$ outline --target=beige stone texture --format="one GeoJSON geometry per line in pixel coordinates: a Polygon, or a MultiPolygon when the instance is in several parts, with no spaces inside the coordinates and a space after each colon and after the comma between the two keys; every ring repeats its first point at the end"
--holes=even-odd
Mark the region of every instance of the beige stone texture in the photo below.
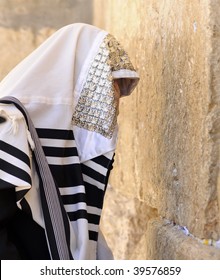
{"type": "Polygon", "coordinates": [[[46,0],[48,1],[40,0],[0,0],[0,57],[1,61],[0,76],[0,80],[18,63],[38,46],[55,31],[65,25],[78,22],[92,23],[92,1],[82,0],[46,0]]]}
{"type": "Polygon", "coordinates": [[[106,194],[105,202],[105,206],[103,210],[103,217],[101,227],[103,231],[108,242],[109,247],[112,249],[115,259],[147,259],[146,240],[145,235],[146,235],[148,220],[158,216],[157,209],[151,208],[145,203],[136,198],[130,198],[116,190],[115,188],[109,186],[108,190],[106,194]]]}
{"type": "Polygon", "coordinates": [[[29,54],[56,30],[49,28],[42,28],[36,35],[31,28],[23,28],[16,30],[12,28],[8,28],[6,29],[0,26],[0,49],[1,57],[0,80],[23,59],[29,54]]]}
{"type": "Polygon", "coordinates": [[[159,218],[149,222],[147,230],[145,234],[146,242],[147,258],[155,260],[161,259],[166,260],[189,260],[187,259],[196,260],[220,260],[220,250],[212,246],[204,245],[197,240],[193,237],[185,235],[182,231],[177,228],[177,226],[174,226],[159,218]]]}
{"type": "Polygon", "coordinates": [[[94,24],[113,34],[121,43],[129,54],[140,75],[140,82],[138,87],[130,97],[121,99],[119,121],[120,131],[115,164],[110,182],[113,190],[106,196],[103,228],[108,240],[112,246],[116,258],[146,258],[150,259],[177,258],[189,259],[212,258],[219,258],[219,249],[210,248],[200,244],[197,239],[220,239],[220,212],[219,207],[220,199],[219,156],[219,114],[220,110],[219,85],[219,27],[220,9],[219,1],[211,0],[192,1],[188,0],[179,1],[165,0],[127,0],[123,1],[111,0],[94,0],[94,24]],[[175,234],[179,229],[172,230],[172,226],[164,230],[160,223],[155,226],[156,220],[161,217],[181,226],[185,226],[195,238],[194,242],[189,241],[189,237],[175,234]],[[122,235],[119,249],[115,243],[120,231],[122,235]],[[143,234],[137,238],[133,230],[134,228],[143,234]],[[181,253],[177,245],[180,242],[185,249],[181,253]],[[176,245],[170,247],[168,240],[176,245]],[[190,245],[195,246],[188,252],[190,245]],[[137,247],[142,249],[139,255],[137,247]],[[110,229],[113,220],[115,225],[110,229]],[[134,209],[130,217],[130,209],[134,209]],[[143,247],[147,248],[145,253],[143,247]]]}

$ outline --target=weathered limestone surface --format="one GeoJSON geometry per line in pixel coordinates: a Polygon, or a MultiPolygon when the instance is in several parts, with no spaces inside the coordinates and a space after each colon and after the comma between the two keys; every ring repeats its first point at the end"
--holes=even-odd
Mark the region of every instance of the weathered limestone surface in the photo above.
{"type": "Polygon", "coordinates": [[[212,246],[203,245],[193,237],[187,236],[181,231],[176,227],[159,218],[149,222],[147,230],[145,234],[146,242],[147,257],[150,259],[179,260],[195,259],[204,260],[220,260],[220,250],[212,246]]]}
{"type": "Polygon", "coordinates": [[[139,72],[141,80],[137,90],[129,97],[121,100],[119,123],[120,127],[119,142],[116,157],[115,167],[111,179],[112,190],[106,198],[103,227],[115,253],[116,258],[133,258],[132,248],[136,252],[135,248],[145,246],[147,252],[135,255],[135,258],[187,258],[197,259],[204,258],[219,258],[219,251],[215,249],[212,257],[209,253],[209,248],[200,244],[196,245],[197,240],[190,242],[188,237],[176,234],[172,231],[172,227],[160,231],[160,223],[155,226],[154,222],[160,217],[165,218],[187,228],[196,238],[218,240],[220,236],[220,218],[219,139],[220,132],[219,119],[220,106],[219,89],[219,59],[220,9],[218,0],[185,1],[159,0],[127,0],[123,1],[109,0],[104,1],[94,0],[94,23],[115,35],[126,49],[139,72]],[[182,254],[176,246],[168,247],[168,238],[175,244],[182,241],[182,254]],[[119,231],[122,236],[119,250],[114,243],[119,231]],[[131,233],[134,227],[142,232],[142,238],[136,239],[136,235],[131,233]],[[114,227],[104,225],[109,219],[114,220],[114,227]],[[130,204],[134,212],[129,219],[130,204]],[[151,209],[150,214],[146,212],[140,209],[151,209]],[[194,246],[188,255],[190,245],[194,246]],[[122,205],[126,200],[126,208],[122,205]]]}
{"type": "Polygon", "coordinates": [[[113,187],[109,187],[106,196],[102,222],[101,226],[102,230],[105,234],[109,246],[112,250],[114,254],[115,259],[147,259],[146,240],[145,236],[148,226],[148,221],[153,217],[157,217],[158,215],[157,210],[149,206],[145,203],[134,197],[128,197],[118,191],[113,187]]]}
{"type": "Polygon", "coordinates": [[[48,1],[40,0],[0,0],[0,57],[1,61],[0,74],[0,80],[19,62],[36,48],[41,43],[55,31],[65,25],[78,22],[92,23],[92,1],[82,0],[64,0],[66,1],[58,0],[46,0],[48,1]]]}

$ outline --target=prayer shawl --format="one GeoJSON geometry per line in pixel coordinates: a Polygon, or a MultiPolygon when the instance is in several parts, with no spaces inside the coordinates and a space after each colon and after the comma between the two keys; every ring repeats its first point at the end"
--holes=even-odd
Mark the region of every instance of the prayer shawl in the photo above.
{"type": "MultiPolygon", "coordinates": [[[[129,95],[136,85],[139,79],[137,74],[130,61],[127,54],[113,36],[93,26],[78,23],[66,26],[57,31],[32,53],[12,70],[0,84],[0,98],[11,96],[19,100],[23,105],[35,128],[52,175],[60,201],[61,212],[57,218],[58,230],[51,225],[52,232],[47,228],[46,223],[49,215],[45,209],[45,201],[41,190],[42,178],[37,165],[34,152],[36,148],[24,112],[11,102],[0,103],[0,189],[14,188],[16,192],[16,199],[18,208],[27,213],[45,232],[51,259],[91,259],[108,258],[105,254],[106,245],[102,240],[99,225],[104,196],[117,140],[117,100],[114,93],[114,80],[118,79],[119,88],[122,96],[129,95]],[[60,233],[64,236],[64,245],[54,241],[60,233]],[[66,246],[66,253],[60,254],[59,246],[66,246]],[[99,243],[104,245],[99,250],[99,243]]],[[[54,203],[52,196],[50,203],[54,203]]]]}

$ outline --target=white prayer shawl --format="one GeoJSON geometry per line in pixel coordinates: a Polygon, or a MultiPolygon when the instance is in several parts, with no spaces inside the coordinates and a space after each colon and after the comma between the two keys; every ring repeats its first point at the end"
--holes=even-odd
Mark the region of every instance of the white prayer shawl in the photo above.
{"type": "MultiPolygon", "coordinates": [[[[113,80],[118,78],[122,95],[129,95],[138,82],[138,76],[126,55],[112,36],[96,27],[84,24],[71,24],[57,31],[32,53],[12,70],[0,84],[0,98],[6,96],[13,96],[22,102],[29,114],[36,129],[53,176],[57,184],[70,225],[70,250],[74,259],[86,259],[109,258],[104,254],[105,246],[97,254],[97,245],[99,229],[99,224],[105,191],[107,174],[112,162],[113,155],[116,147],[117,136],[116,109],[117,105],[114,97],[113,80]],[[119,52],[123,55],[123,60],[117,62],[119,52]],[[114,54],[111,56],[112,49],[114,54]]],[[[15,187],[18,207],[23,210],[29,212],[33,219],[45,229],[44,218],[42,210],[39,191],[39,178],[37,174],[35,164],[32,158],[33,143],[22,113],[12,104],[0,104],[0,116],[7,121],[0,124],[0,187],[15,187]]]]}

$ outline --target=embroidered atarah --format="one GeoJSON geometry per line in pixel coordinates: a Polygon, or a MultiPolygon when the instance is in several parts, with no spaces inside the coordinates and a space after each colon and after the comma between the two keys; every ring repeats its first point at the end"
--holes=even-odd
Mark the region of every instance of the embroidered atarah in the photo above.
{"type": "Polygon", "coordinates": [[[116,113],[118,104],[114,95],[114,89],[112,73],[113,71],[117,71],[121,69],[125,69],[135,71],[126,52],[122,49],[120,45],[112,35],[108,34],[103,41],[96,56],[91,65],[77,105],[73,117],[73,123],[77,126],[99,133],[105,137],[110,138],[112,137],[116,124],[117,113],[116,113]]]}

